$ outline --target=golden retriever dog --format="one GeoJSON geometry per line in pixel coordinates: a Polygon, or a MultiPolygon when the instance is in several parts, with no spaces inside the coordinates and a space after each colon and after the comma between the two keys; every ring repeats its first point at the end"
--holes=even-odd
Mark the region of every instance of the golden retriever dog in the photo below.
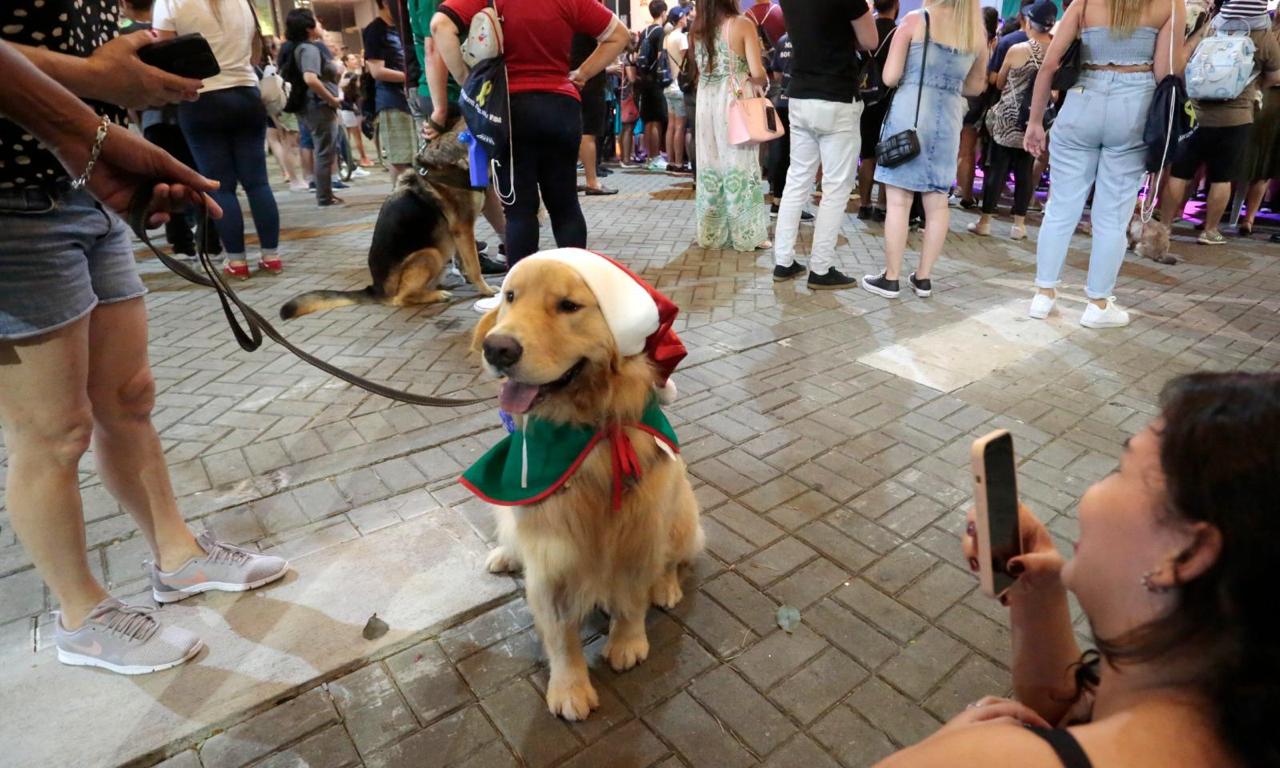
{"type": "Polygon", "coordinates": [[[545,700],[551,712],[568,720],[584,720],[600,702],[589,676],[580,638],[581,622],[598,606],[611,617],[604,656],[616,671],[626,670],[645,660],[650,650],[644,622],[649,604],[671,609],[683,596],[677,569],[700,553],[704,543],[697,504],[682,457],[647,431],[635,427],[654,394],[655,368],[644,354],[623,357],[595,294],[579,273],[563,264],[532,259],[511,272],[503,286],[503,302],[479,321],[473,340],[489,371],[504,380],[503,407],[554,425],[573,425],[606,431],[620,428],[633,448],[641,471],[622,488],[620,509],[615,509],[615,470],[612,439],[598,440],[566,483],[540,501],[516,507],[495,506],[498,543],[486,562],[491,573],[524,570],[528,602],[549,661],[550,677],[545,700]]]}

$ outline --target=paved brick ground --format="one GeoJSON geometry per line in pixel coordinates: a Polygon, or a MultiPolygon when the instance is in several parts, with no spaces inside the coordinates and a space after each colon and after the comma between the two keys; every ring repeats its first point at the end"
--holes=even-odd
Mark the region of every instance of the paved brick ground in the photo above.
{"type": "MultiPolygon", "coordinates": [[[[623,194],[584,200],[592,246],[623,259],[682,305],[680,332],[693,353],[678,375],[682,396],[672,411],[703,509],[709,549],[685,580],[686,599],[673,612],[650,614],[651,658],[620,676],[592,663],[603,706],[585,725],[551,719],[540,700],[547,673],[522,599],[310,690],[172,757],[165,766],[635,766],[862,766],[927,734],[972,699],[1008,690],[1007,632],[1001,608],[977,593],[956,546],[968,493],[968,446],[973,437],[999,425],[1016,434],[1022,492],[1065,547],[1075,533],[1075,499],[1113,466],[1123,438],[1150,418],[1159,386],[1172,375],[1200,368],[1274,369],[1280,365],[1280,264],[1275,247],[1257,241],[1206,250],[1184,236],[1174,247],[1185,261],[1173,268],[1128,261],[1116,292],[1137,318],[1127,329],[1098,333],[1073,326],[1082,304],[1065,299],[1055,337],[1006,352],[972,319],[995,307],[1026,308],[1035,246],[962,234],[970,215],[956,212],[933,298],[886,301],[859,291],[812,293],[800,283],[773,284],[767,256],[692,248],[692,188],[686,179],[624,172],[609,179],[623,194]],[[873,354],[942,329],[960,330],[957,356],[991,364],[946,393],[874,366],[873,354]],[[804,622],[792,635],[777,629],[774,612],[782,603],[800,608],[804,622]]],[[[335,383],[269,346],[251,355],[235,347],[212,298],[144,260],[159,403],[156,414],[183,510],[196,525],[252,547],[300,556],[399,522],[399,501],[429,495],[491,539],[488,511],[453,484],[456,474],[497,432],[490,407],[446,411],[391,404],[335,383]]],[[[294,340],[353,371],[425,393],[491,393],[468,354],[469,308],[397,310],[369,307],[332,311],[287,324],[294,340]]],[[[302,289],[363,286],[365,249],[385,181],[360,183],[346,208],[319,215],[304,196],[281,194],[287,273],[248,282],[242,294],[268,312],[302,289]]],[[[98,481],[90,455],[81,472],[92,564],[120,596],[139,593],[146,546],[98,481]]],[[[42,645],[52,605],[0,511],[0,644],[6,654],[42,645]]],[[[879,227],[847,219],[839,257],[855,275],[876,268],[882,248],[879,227]]],[[[1077,237],[1065,278],[1079,290],[1088,242],[1077,237]]],[[[594,661],[603,643],[598,619],[583,631],[594,661]]]]}

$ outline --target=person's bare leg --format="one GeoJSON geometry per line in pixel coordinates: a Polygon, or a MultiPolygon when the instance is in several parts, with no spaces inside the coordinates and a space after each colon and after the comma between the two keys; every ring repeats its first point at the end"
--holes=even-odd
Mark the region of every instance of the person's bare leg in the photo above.
{"type": "Polygon", "coordinates": [[[1205,225],[1205,232],[1218,233],[1223,215],[1230,202],[1232,186],[1231,182],[1218,182],[1210,185],[1206,206],[1205,225]]]}
{"type": "Polygon", "coordinates": [[[859,178],[858,183],[859,203],[859,207],[872,208],[872,190],[875,184],[874,180],[875,164],[874,158],[869,158],[861,161],[859,168],[859,178]]]}
{"type": "Polygon", "coordinates": [[[600,184],[598,180],[596,163],[597,157],[597,147],[595,135],[583,134],[580,140],[579,159],[584,168],[584,185],[593,189],[600,189],[600,184]]]}
{"type": "Polygon", "coordinates": [[[663,136],[663,127],[661,123],[652,123],[645,126],[646,151],[648,152],[650,162],[661,159],[662,144],[663,136]]]}
{"type": "Polygon", "coordinates": [[[620,140],[622,156],[622,163],[628,166],[634,164],[634,135],[635,123],[624,123],[620,140]]]}
{"type": "Polygon", "coordinates": [[[314,173],[311,169],[314,169],[314,150],[299,147],[299,152],[300,160],[304,175],[309,183],[315,182],[314,173]]]}
{"type": "Polygon", "coordinates": [[[961,132],[957,171],[957,186],[962,198],[972,200],[975,174],[978,134],[977,128],[973,126],[964,126],[961,132]]]}
{"type": "Polygon", "coordinates": [[[1184,198],[1189,181],[1170,176],[1167,180],[1160,198],[1161,223],[1166,227],[1171,228],[1184,203],[1184,198]]]}
{"type": "Polygon", "coordinates": [[[99,305],[91,314],[89,340],[88,397],[92,408],[95,457],[103,484],[132,516],[148,540],[162,570],[175,571],[191,558],[204,554],[178,510],[162,446],[151,419],[156,389],[147,358],[147,332],[145,303],[139,298],[116,303],[99,305]]]}
{"type": "Polygon", "coordinates": [[[888,199],[884,229],[885,249],[885,277],[889,280],[899,280],[908,234],[908,223],[913,197],[913,192],[894,186],[887,186],[888,199]]]}
{"type": "Polygon", "coordinates": [[[61,606],[63,625],[68,629],[78,629],[92,608],[108,596],[92,574],[87,561],[84,521],[78,476],[78,463],[89,445],[93,428],[89,400],[84,386],[88,375],[89,321],[87,317],[35,339],[18,342],[0,342],[0,425],[3,429],[9,462],[6,483],[6,504],[13,528],[39,573],[61,606]]]}
{"type": "Polygon", "coordinates": [[[920,262],[916,272],[917,278],[922,280],[930,278],[932,268],[940,257],[949,229],[949,218],[950,210],[946,194],[934,192],[927,192],[922,197],[926,221],[920,262]]]}
{"type": "Polygon", "coordinates": [[[286,183],[293,183],[294,179],[291,169],[287,163],[285,146],[279,130],[269,126],[266,132],[267,142],[271,152],[281,169],[286,183]]]}
{"type": "Polygon", "coordinates": [[[668,145],[670,149],[672,165],[681,166],[685,163],[685,128],[687,121],[685,118],[673,118],[669,121],[675,126],[672,132],[668,145]]]}
{"type": "Polygon", "coordinates": [[[1245,209],[1245,215],[1242,223],[1247,228],[1252,229],[1257,215],[1269,184],[1269,180],[1260,180],[1252,183],[1249,187],[1246,194],[1245,209]]]}
{"type": "Polygon", "coordinates": [[[354,142],[355,147],[359,157],[358,163],[362,166],[366,166],[371,164],[364,147],[362,130],[358,127],[349,129],[350,141],[354,142]]]}
{"type": "Polygon", "coordinates": [[[482,210],[482,214],[504,243],[506,239],[506,227],[505,214],[500,200],[492,185],[486,189],[484,202],[482,210]]]}

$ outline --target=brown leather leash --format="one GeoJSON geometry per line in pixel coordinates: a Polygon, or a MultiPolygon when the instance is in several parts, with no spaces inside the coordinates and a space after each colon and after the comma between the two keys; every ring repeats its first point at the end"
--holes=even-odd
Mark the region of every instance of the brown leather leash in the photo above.
{"type": "Polygon", "coordinates": [[[130,225],[135,234],[168,269],[188,282],[213,289],[217,293],[229,325],[240,347],[249,353],[258,350],[262,345],[264,336],[271,339],[308,364],[365,391],[403,403],[434,407],[458,407],[493,401],[493,397],[455,398],[415,394],[370,381],[309,354],[292,343],[258,312],[239,297],[226,281],[220,269],[212,262],[205,246],[204,232],[210,224],[207,209],[203,209],[197,232],[197,257],[204,274],[200,274],[187,265],[161,252],[151,241],[145,229],[154,182],[140,185],[130,207],[130,225]],[[243,327],[232,309],[233,304],[244,319],[243,327]]]}

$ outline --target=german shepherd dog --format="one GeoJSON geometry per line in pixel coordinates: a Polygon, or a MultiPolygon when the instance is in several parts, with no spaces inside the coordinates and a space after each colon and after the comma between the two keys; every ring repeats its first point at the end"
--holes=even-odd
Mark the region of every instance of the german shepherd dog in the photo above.
{"type": "Polygon", "coordinates": [[[457,139],[466,124],[458,118],[449,131],[427,145],[416,159],[415,168],[402,173],[380,210],[367,257],[372,283],[363,289],[348,291],[323,290],[306,292],[288,301],[280,310],[280,317],[286,320],[322,310],[359,304],[381,304],[400,307],[448,301],[452,294],[437,287],[454,254],[460,256],[462,269],[468,281],[485,297],[497,292],[483,280],[473,229],[484,202],[484,192],[471,189],[467,148],[457,139]]]}

